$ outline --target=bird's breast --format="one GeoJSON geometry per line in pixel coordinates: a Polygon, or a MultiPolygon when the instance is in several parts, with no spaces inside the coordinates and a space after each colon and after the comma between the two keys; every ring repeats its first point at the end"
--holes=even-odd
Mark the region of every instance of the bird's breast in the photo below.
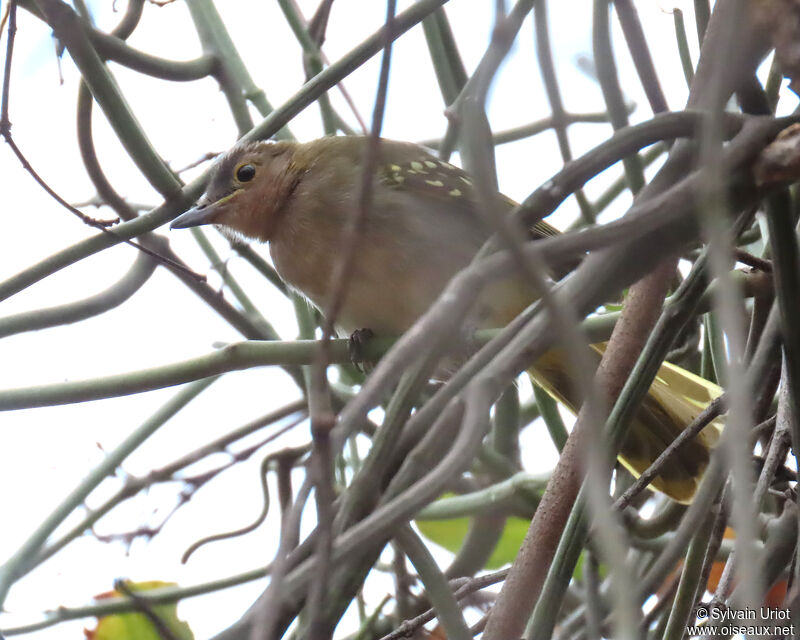
{"type": "MultiPolygon", "coordinates": [[[[418,319],[439,295],[457,269],[452,264],[447,268],[430,260],[410,261],[387,245],[376,245],[365,240],[357,243],[348,274],[344,296],[335,323],[349,333],[357,329],[369,328],[377,335],[393,336],[400,335],[418,319]]],[[[308,247],[301,250],[273,241],[270,247],[272,258],[279,275],[289,284],[301,292],[323,311],[330,307],[332,293],[335,288],[332,277],[343,254],[340,245],[308,247]]]]}
{"type": "MultiPolygon", "coordinates": [[[[325,205],[293,213],[270,240],[270,251],[277,271],[286,282],[301,292],[324,312],[329,307],[331,292],[335,289],[332,277],[344,255],[352,249],[345,293],[335,323],[347,332],[366,327],[377,335],[398,336],[408,329],[433,303],[456,273],[468,265],[487,236],[466,212],[426,208],[415,200],[383,197],[380,206],[375,205],[360,229],[354,247],[348,247],[347,229],[353,205],[351,201],[327,200],[325,205]]],[[[497,289],[502,301],[491,294],[481,296],[479,316],[473,325],[500,326],[524,306],[514,285],[510,296],[505,285],[497,289]]],[[[530,294],[526,291],[523,297],[528,301],[530,294]]],[[[323,202],[321,196],[314,201],[323,202]]]]}

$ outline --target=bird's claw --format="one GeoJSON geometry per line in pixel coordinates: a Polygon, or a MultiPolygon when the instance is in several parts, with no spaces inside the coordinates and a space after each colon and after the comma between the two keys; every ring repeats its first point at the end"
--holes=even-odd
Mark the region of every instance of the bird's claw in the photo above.
{"type": "Polygon", "coordinates": [[[348,347],[348,351],[351,362],[360,372],[366,373],[373,367],[374,362],[368,361],[364,355],[364,348],[370,339],[374,337],[374,332],[368,328],[363,328],[355,330],[350,336],[348,347]]]}

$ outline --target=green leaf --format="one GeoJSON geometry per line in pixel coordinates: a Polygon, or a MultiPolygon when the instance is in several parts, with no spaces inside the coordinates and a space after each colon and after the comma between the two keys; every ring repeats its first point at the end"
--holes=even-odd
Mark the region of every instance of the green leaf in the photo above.
{"type": "MultiPolygon", "coordinates": [[[[457,553],[461,547],[470,525],[470,518],[465,517],[445,520],[415,520],[416,525],[424,537],[453,553],[457,553]]],[[[485,567],[491,570],[496,569],[512,562],[515,558],[529,525],[529,521],[515,517],[508,517],[502,534],[496,546],[485,567]]]]}
{"type": "MultiPolygon", "coordinates": [[[[94,631],[86,630],[87,640],[162,640],[161,635],[146,614],[137,612],[108,615],[98,619],[98,624],[94,631]]],[[[176,602],[167,604],[153,605],[150,609],[154,615],[158,617],[178,640],[194,640],[194,636],[188,624],[178,619],[176,602]]],[[[171,583],[156,581],[137,583],[126,583],[127,589],[133,592],[151,590],[175,585],[171,583]]],[[[125,596],[117,591],[112,591],[96,596],[98,600],[125,596]]]]}
{"type": "MultiPolygon", "coordinates": [[[[582,551],[579,557],[573,572],[573,579],[580,581],[583,579],[583,566],[585,559],[585,551],[582,551]]],[[[607,565],[603,563],[599,563],[598,568],[598,574],[601,580],[606,578],[609,574],[609,570],[607,565]]]]}
{"type": "MultiPolygon", "coordinates": [[[[455,554],[459,551],[467,534],[470,524],[470,518],[465,517],[443,520],[416,520],[415,524],[425,538],[455,554]]],[[[484,569],[495,570],[513,562],[529,527],[530,521],[512,516],[507,518],[504,530],[497,544],[484,569]]],[[[582,580],[584,554],[582,551],[572,576],[577,580],[582,580]]],[[[608,574],[608,566],[602,563],[598,566],[599,578],[604,579],[608,574]]]]}

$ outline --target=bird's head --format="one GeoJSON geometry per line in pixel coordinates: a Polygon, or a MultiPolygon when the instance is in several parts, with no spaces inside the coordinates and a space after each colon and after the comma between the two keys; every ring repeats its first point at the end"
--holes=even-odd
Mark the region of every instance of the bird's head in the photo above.
{"type": "Polygon", "coordinates": [[[305,171],[295,163],[295,144],[286,142],[258,142],[238,145],[225,155],[217,165],[205,193],[196,206],[178,217],[171,223],[170,228],[185,228],[208,224],[218,225],[224,230],[247,237],[267,241],[271,238],[282,212],[290,200],[305,171]]]}

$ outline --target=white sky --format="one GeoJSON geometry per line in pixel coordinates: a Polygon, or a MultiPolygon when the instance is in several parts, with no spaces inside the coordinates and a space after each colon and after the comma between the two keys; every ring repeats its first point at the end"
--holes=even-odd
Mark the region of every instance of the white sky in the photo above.
{"type": "MultiPolygon", "coordinates": [[[[115,577],[169,580],[188,585],[244,571],[269,561],[274,553],[276,518],[250,536],[206,546],[182,567],[178,558],[195,538],[247,524],[257,515],[260,503],[258,457],[227,472],[197,494],[153,541],[136,540],[128,556],[122,543],[103,544],[87,536],[19,582],[11,592],[0,627],[33,621],[44,608],[87,604],[93,595],[110,589],[115,577]]],[[[0,389],[81,379],[143,368],[205,354],[215,342],[237,341],[240,337],[170,274],[161,270],[122,307],[79,324],[0,339],[0,389]]],[[[4,513],[0,560],[14,552],[36,526],[101,457],[178,391],[177,388],[92,403],[5,413],[0,418],[4,444],[0,449],[0,513],[4,513]]],[[[95,194],[79,163],[74,126],[78,74],[67,54],[60,62],[65,81],[61,86],[48,28],[20,9],[11,94],[12,134],[35,168],[67,201],[84,201],[95,194]]],[[[149,79],[111,65],[125,95],[157,150],[175,167],[183,167],[209,151],[221,151],[232,145],[236,134],[223,97],[213,80],[179,84],[149,79]]],[[[182,411],[123,464],[125,474],[142,474],[296,396],[295,388],[282,373],[265,369],[227,375],[182,411]]],[[[3,191],[0,280],[93,233],[35,186],[5,146],[0,151],[3,191]]],[[[301,53],[275,2],[231,0],[216,4],[252,76],[275,106],[283,102],[303,84],[301,53]]],[[[412,141],[441,136],[446,123],[420,26],[400,39],[395,47],[384,136],[412,141]]],[[[591,2],[551,3],[552,42],[566,108],[576,113],[603,109],[599,88],[573,64],[577,56],[591,56],[591,2]]],[[[121,245],[64,270],[1,303],[0,316],[66,302],[98,292],[118,280],[135,258],[135,249],[121,245]]],[[[489,116],[495,131],[549,115],[533,53],[532,25],[529,18],[494,88],[489,116]]],[[[497,149],[500,188],[511,197],[522,198],[561,167],[554,136],[550,133],[497,149]]],[[[161,9],[148,5],[130,45],[170,59],[190,59],[202,53],[185,5],[178,1],[161,9]]],[[[202,639],[232,623],[265,586],[263,581],[182,602],[179,613],[202,639]]],[[[330,60],[338,59],[382,24],[385,8],[383,1],[336,0],[324,49],[330,60]]],[[[655,2],[641,2],[639,8],[671,108],[681,108],[686,94],[684,79],[676,60],[672,18],[655,2]]],[[[102,165],[115,186],[132,201],[159,204],[157,194],[144,182],[96,108],[95,139],[102,165]]],[[[467,68],[472,71],[489,41],[494,1],[452,0],[447,10],[467,68]]],[[[257,305],[287,339],[296,334],[290,306],[209,230],[214,242],[257,305]]],[[[105,535],[155,523],[172,504],[181,486],[161,487],[121,508],[96,528],[105,535]]],[[[345,81],[367,123],[371,115],[378,64],[377,57],[345,81]]],[[[173,248],[216,287],[220,283],[187,231],[168,234],[173,248]]],[[[528,428],[525,435],[530,453],[525,462],[533,470],[551,467],[555,458],[547,436],[528,428]]],[[[570,130],[576,156],[608,136],[608,125],[581,125],[570,130]]],[[[640,105],[634,120],[650,116],[625,51],[618,61],[626,94],[640,105]]],[[[322,134],[318,109],[310,107],[290,124],[296,136],[306,141],[322,134]]],[[[78,637],[91,620],[65,624],[28,636],[35,639],[78,637]]],[[[90,2],[100,28],[108,29],[119,21],[110,1],[90,2]]],[[[95,505],[120,484],[112,479],[89,499],[95,505]]],[[[561,227],[576,215],[571,202],[554,216],[561,227]]],[[[690,2],[683,3],[691,43],[696,41],[690,2]]],[[[311,16],[317,1],[300,1],[305,16],[311,16]]],[[[597,195],[603,186],[591,185],[589,195],[597,195]]]]}

